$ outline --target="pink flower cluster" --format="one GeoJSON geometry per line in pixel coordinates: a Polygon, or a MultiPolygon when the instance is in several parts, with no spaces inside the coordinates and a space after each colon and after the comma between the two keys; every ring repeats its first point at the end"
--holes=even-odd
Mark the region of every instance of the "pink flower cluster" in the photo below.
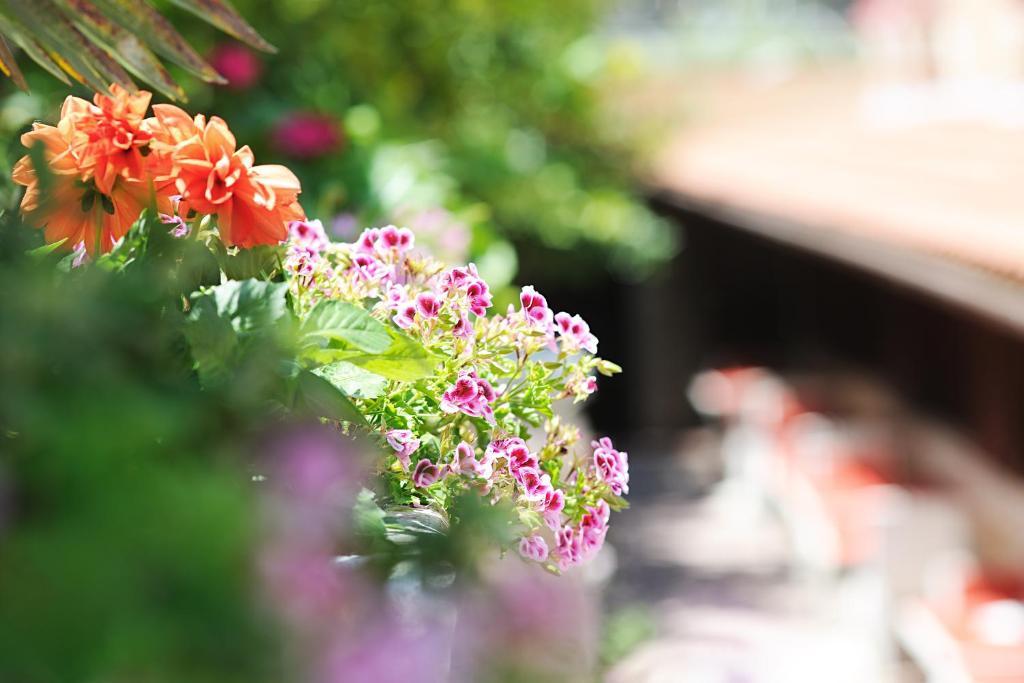
{"type": "Polygon", "coordinates": [[[598,342],[581,316],[553,310],[545,297],[530,285],[520,289],[518,306],[510,306],[505,315],[487,315],[493,304],[491,292],[473,264],[448,268],[415,250],[412,232],[392,226],[364,230],[353,244],[331,244],[319,222],[299,222],[291,225],[286,273],[291,275],[291,292],[300,316],[324,296],[363,305],[370,298],[369,313],[380,321],[395,325],[437,358],[435,377],[414,383],[389,382],[387,395],[366,406],[398,461],[385,469],[385,476],[399,479],[391,494],[402,505],[445,508],[456,489],[474,489],[494,502],[507,499],[518,511],[526,528],[518,547],[522,556],[562,570],[590,557],[603,542],[609,504],[620,505],[618,497],[628,491],[628,458],[605,438],[593,444],[593,453],[576,455],[579,431],[553,418],[545,425],[546,442],[533,451],[519,435],[532,434],[537,416],[551,414],[553,402],[566,398],[582,401],[597,389],[596,373],[612,375],[619,366],[595,357],[598,342]],[[427,425],[431,433],[415,432],[415,425],[427,425]],[[392,421],[390,406],[402,415],[392,421]],[[448,450],[437,455],[435,442],[448,450]],[[421,448],[424,439],[432,448],[421,448]]]}
{"type": "Polygon", "coordinates": [[[489,423],[494,424],[494,414],[491,404],[496,400],[496,394],[492,386],[487,380],[480,378],[475,370],[464,370],[453,385],[443,394],[440,404],[441,409],[447,413],[461,412],[471,417],[483,418],[489,423]]]}
{"type": "Polygon", "coordinates": [[[381,228],[367,228],[356,241],[356,250],[362,253],[372,255],[384,261],[392,260],[388,256],[403,255],[414,247],[415,239],[413,233],[406,228],[398,228],[392,225],[381,228]]]}
{"type": "Polygon", "coordinates": [[[553,554],[555,562],[562,571],[591,559],[603,545],[607,532],[610,515],[610,508],[604,500],[598,500],[595,506],[585,508],[585,512],[577,525],[567,524],[556,533],[556,547],[553,554]]]}
{"type": "Polygon", "coordinates": [[[479,317],[485,316],[492,303],[491,295],[487,284],[479,276],[474,263],[464,267],[454,267],[442,274],[440,287],[441,291],[449,295],[456,303],[455,309],[462,311],[466,309],[470,312],[479,317]]]}
{"type": "Polygon", "coordinates": [[[493,473],[493,458],[486,452],[484,459],[480,460],[476,458],[475,450],[471,444],[463,441],[456,447],[452,462],[449,466],[449,471],[455,475],[463,474],[471,478],[477,478],[490,479],[493,473]]]}

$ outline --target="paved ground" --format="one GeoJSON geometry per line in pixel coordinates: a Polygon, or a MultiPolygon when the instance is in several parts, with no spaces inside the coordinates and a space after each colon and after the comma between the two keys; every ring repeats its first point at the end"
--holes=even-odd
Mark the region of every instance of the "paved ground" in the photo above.
{"type": "Polygon", "coordinates": [[[606,679],[611,683],[877,683],[895,682],[891,663],[893,659],[884,639],[886,618],[880,580],[868,570],[837,579],[800,574],[791,567],[786,534],[774,515],[752,493],[727,482],[700,488],[680,458],[631,458],[631,510],[618,515],[610,539],[617,551],[618,571],[606,595],[610,609],[639,604],[647,606],[658,630],[655,635],[613,668],[606,679]]]}

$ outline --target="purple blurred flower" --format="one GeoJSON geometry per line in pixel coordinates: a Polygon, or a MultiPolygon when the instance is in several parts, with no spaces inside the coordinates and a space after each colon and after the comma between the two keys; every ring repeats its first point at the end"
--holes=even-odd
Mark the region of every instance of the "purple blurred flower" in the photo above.
{"type": "Polygon", "coordinates": [[[237,90],[246,90],[256,84],[262,74],[263,67],[261,62],[254,52],[242,45],[235,43],[222,43],[215,47],[209,58],[210,65],[228,81],[226,87],[237,90]]]}
{"type": "Polygon", "coordinates": [[[294,112],[279,120],[272,131],[273,144],[280,153],[298,159],[311,159],[331,153],[341,146],[343,139],[339,123],[329,116],[308,112],[294,112]]]}
{"type": "Polygon", "coordinates": [[[353,213],[340,213],[333,218],[331,222],[331,232],[334,237],[350,240],[356,236],[356,232],[358,228],[358,219],[353,213]]]}
{"type": "Polygon", "coordinates": [[[160,213],[159,217],[162,223],[168,226],[168,229],[171,235],[177,238],[183,238],[188,236],[190,232],[190,228],[180,216],[160,213]]]}

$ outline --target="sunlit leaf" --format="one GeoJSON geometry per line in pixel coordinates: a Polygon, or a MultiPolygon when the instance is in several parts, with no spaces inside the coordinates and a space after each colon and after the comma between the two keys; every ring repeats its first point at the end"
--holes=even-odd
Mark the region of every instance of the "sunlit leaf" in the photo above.
{"type": "MultiPolygon", "coordinates": [[[[224,83],[224,79],[199,55],[164,17],[144,0],[3,0],[0,4],[0,71],[24,88],[25,81],[5,40],[18,46],[34,61],[55,76],[66,82],[69,77],[99,92],[116,83],[132,91],[135,87],[129,72],[172,99],[184,99],[184,93],[156,55],[175,62],[207,82],[224,83]]],[[[212,25],[258,49],[275,51],[225,0],[173,0],[178,4],[212,25]]]]}
{"type": "Polygon", "coordinates": [[[366,311],[351,303],[333,300],[325,300],[317,304],[303,323],[301,333],[305,339],[335,339],[343,341],[371,354],[378,354],[387,351],[392,342],[387,327],[369,315],[366,311]]]}
{"type": "Polygon", "coordinates": [[[331,420],[365,424],[366,420],[351,401],[337,388],[325,379],[311,372],[303,372],[298,375],[295,408],[299,411],[305,411],[316,417],[325,418],[331,420]]]}
{"type": "Polygon", "coordinates": [[[383,392],[387,383],[386,378],[344,361],[340,361],[313,369],[314,373],[328,381],[348,396],[355,398],[369,399],[379,397],[383,392]]]}

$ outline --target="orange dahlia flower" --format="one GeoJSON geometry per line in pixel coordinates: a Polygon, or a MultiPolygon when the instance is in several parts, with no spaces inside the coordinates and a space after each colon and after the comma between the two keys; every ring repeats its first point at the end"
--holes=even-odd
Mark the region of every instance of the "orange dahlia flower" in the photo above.
{"type": "Polygon", "coordinates": [[[118,177],[133,181],[147,181],[148,167],[146,157],[151,134],[142,126],[152,94],[143,90],[132,94],[117,84],[111,86],[110,95],[96,94],[92,103],[70,95],[65,101],[61,111],[61,123],[65,126],[74,155],[78,158],[83,179],[93,178],[100,192],[110,194],[118,177]]]}
{"type": "Polygon", "coordinates": [[[89,254],[109,252],[128,231],[144,209],[150,196],[148,183],[115,178],[108,192],[101,192],[97,184],[83,179],[83,172],[63,126],[55,127],[36,123],[30,132],[24,134],[21,139],[23,145],[31,147],[42,141],[50,176],[51,186],[44,197],[41,191],[38,175],[29,156],[22,157],[13,168],[13,181],[27,187],[20,209],[26,220],[43,229],[48,244],[65,240],[62,249],[71,250],[82,241],[89,254]]]}
{"type": "Polygon", "coordinates": [[[236,149],[236,140],[224,121],[218,117],[207,119],[201,115],[191,118],[182,110],[172,105],[158,105],[153,107],[155,116],[146,123],[146,129],[152,133],[154,164],[158,169],[156,183],[165,193],[166,182],[172,180],[174,189],[180,197],[179,214],[187,215],[190,211],[216,216],[219,233],[225,244],[245,248],[263,244],[275,244],[286,238],[288,222],[305,219],[305,215],[297,200],[301,187],[295,175],[285,167],[277,165],[254,165],[253,155],[248,145],[236,149]]]}

